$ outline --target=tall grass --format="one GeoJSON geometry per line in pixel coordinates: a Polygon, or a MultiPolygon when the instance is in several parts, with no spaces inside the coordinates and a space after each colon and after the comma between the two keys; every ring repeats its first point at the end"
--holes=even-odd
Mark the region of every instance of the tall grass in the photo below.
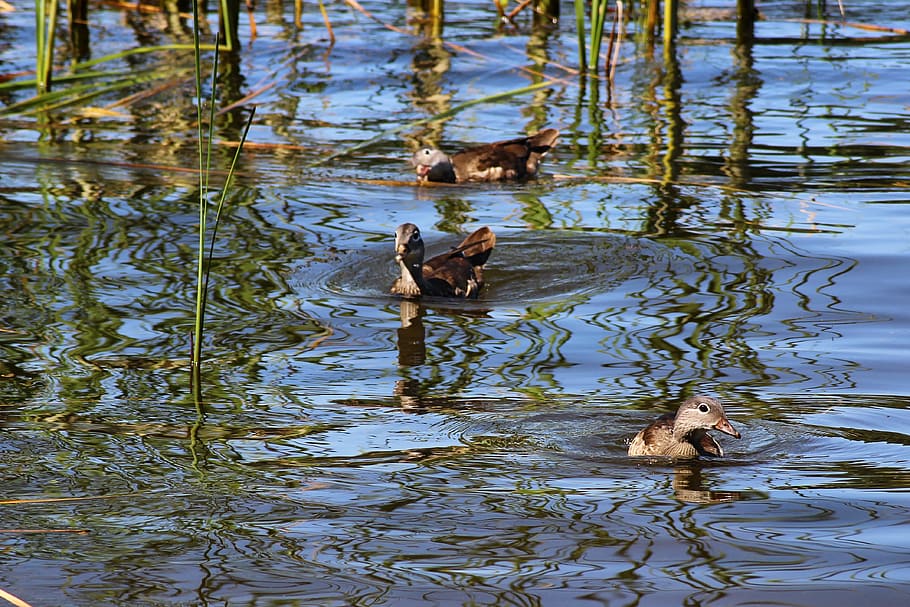
{"type": "Polygon", "coordinates": [[[57,0],[35,0],[36,18],[36,93],[40,95],[50,91],[54,52],[54,34],[56,30],[57,16],[57,0]]]}
{"type": "Polygon", "coordinates": [[[599,59],[608,4],[608,0],[590,0],[590,63],[588,60],[586,52],[585,30],[586,16],[584,0],[575,0],[577,34],[578,38],[579,65],[582,72],[590,70],[597,74],[599,70],[599,59]]]}
{"type": "Polygon", "coordinates": [[[212,153],[217,95],[218,60],[220,52],[219,36],[216,40],[208,102],[209,110],[207,120],[203,120],[205,102],[202,85],[202,68],[198,0],[193,0],[193,33],[195,86],[196,90],[197,130],[199,177],[197,270],[195,304],[195,317],[191,357],[191,377],[194,394],[198,396],[201,389],[201,369],[205,314],[209,281],[215,241],[226,199],[235,170],[237,161],[244,144],[255,113],[255,107],[251,112],[231,163],[225,183],[222,187],[211,235],[208,235],[209,181],[212,153]]]}

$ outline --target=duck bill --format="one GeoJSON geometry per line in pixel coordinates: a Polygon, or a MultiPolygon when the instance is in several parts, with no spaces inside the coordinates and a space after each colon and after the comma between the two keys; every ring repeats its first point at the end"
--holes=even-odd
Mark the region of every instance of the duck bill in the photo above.
{"type": "Polygon", "coordinates": [[[726,418],[722,418],[714,425],[714,429],[723,432],[732,436],[736,438],[741,438],[740,433],[734,429],[730,423],[726,418]]]}

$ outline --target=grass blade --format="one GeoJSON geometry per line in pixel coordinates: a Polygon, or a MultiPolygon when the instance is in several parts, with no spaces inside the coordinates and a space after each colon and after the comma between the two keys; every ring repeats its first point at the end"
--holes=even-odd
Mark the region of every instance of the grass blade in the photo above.
{"type": "Polygon", "coordinates": [[[585,38],[585,26],[585,8],[583,0],[575,0],[577,37],[578,38],[579,68],[584,73],[587,69],[585,38]]]}
{"type": "Polygon", "coordinates": [[[193,22],[194,78],[196,90],[196,99],[198,156],[197,161],[200,169],[198,186],[199,190],[199,214],[197,260],[197,278],[195,319],[191,359],[191,366],[194,380],[193,384],[197,389],[200,385],[199,378],[199,373],[201,362],[201,355],[205,301],[203,288],[204,282],[204,257],[207,214],[207,181],[204,149],[206,142],[203,137],[203,123],[202,116],[203,108],[199,18],[198,0],[192,1],[193,22]]]}
{"type": "Polygon", "coordinates": [[[311,167],[319,166],[337,158],[342,157],[386,138],[390,135],[404,131],[420,125],[443,120],[455,115],[464,110],[475,105],[491,102],[519,95],[555,85],[558,81],[552,80],[547,80],[532,85],[498,93],[485,97],[464,102],[436,115],[404,124],[385,131],[371,138],[339,151],[310,164],[311,167]]]}

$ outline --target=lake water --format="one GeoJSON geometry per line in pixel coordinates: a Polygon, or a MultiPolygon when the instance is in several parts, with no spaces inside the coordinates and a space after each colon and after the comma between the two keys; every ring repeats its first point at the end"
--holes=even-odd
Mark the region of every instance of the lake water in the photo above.
{"type": "MultiPolygon", "coordinates": [[[[736,47],[734,22],[718,12],[697,12],[683,23],[673,62],[628,31],[614,85],[587,85],[562,68],[577,65],[573,5],[564,1],[558,29],[536,30],[524,15],[514,28],[497,28],[490,2],[449,3],[441,40],[422,37],[422,13],[410,3],[362,2],[366,10],[406,31],[396,32],[341,3],[327,3],[337,41],[330,47],[319,10],[305,2],[301,29],[293,26],[293,7],[271,2],[256,7],[256,40],[241,16],[243,51],[223,64],[225,104],[255,92],[258,111],[217,238],[206,329],[203,403],[192,400],[188,370],[197,242],[194,109],[187,57],[175,53],[140,55],[104,67],[153,75],[150,83],[112,92],[41,119],[24,114],[0,115],[0,282],[5,295],[0,302],[0,589],[37,605],[799,605],[903,604],[910,589],[910,163],[910,35],[818,22],[818,4],[764,3],[753,47],[736,47]],[[430,253],[444,251],[472,229],[488,224],[499,237],[485,274],[490,285],[476,302],[392,298],[394,228],[406,220],[421,226],[430,253]],[[452,150],[547,127],[563,132],[538,181],[417,188],[405,158],[427,142],[452,150]],[[624,455],[634,432],[698,392],[719,397],[742,440],[720,435],[726,458],[682,464],[634,461],[624,455]],[[552,86],[461,109],[444,122],[416,123],[472,100],[549,80],[552,86]],[[116,102],[160,85],[153,95],[116,102]]],[[[132,46],[187,41],[186,32],[160,15],[92,5],[91,50],[94,57],[132,46]]],[[[35,16],[25,8],[0,15],[0,74],[29,69],[35,16]]],[[[847,21],[909,29],[904,3],[846,2],[847,21]]],[[[235,108],[219,118],[216,167],[226,167],[245,115],[235,108]]],[[[3,91],[0,101],[20,102],[28,91],[3,91]]]]}

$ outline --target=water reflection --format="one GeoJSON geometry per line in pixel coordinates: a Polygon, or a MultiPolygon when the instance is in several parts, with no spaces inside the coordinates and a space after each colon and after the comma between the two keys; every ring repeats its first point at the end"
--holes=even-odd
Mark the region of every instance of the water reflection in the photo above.
{"type": "Polygon", "coordinates": [[[674,496],[681,501],[691,503],[706,504],[736,501],[741,498],[741,492],[716,490],[710,489],[703,476],[701,464],[693,463],[675,467],[673,471],[673,479],[672,486],[674,496]]]}
{"type": "MultiPolygon", "coordinates": [[[[746,202],[754,215],[774,212],[761,198],[720,197],[725,231],[707,238],[690,227],[699,222],[706,231],[709,220],[697,189],[663,188],[662,238],[642,238],[654,220],[643,219],[641,232],[626,236],[607,230],[506,230],[489,267],[490,284],[481,302],[452,308],[433,303],[430,313],[388,308],[387,292],[393,269],[386,246],[363,249],[364,238],[387,239],[387,231],[370,232],[357,225],[356,216],[373,210],[326,198],[326,188],[318,185],[302,199],[277,197],[268,204],[239,204],[224,225],[218,242],[210,317],[211,359],[252,361],[293,357],[312,366],[310,382],[331,394],[348,390],[350,384],[326,377],[366,355],[384,370],[400,366],[428,387],[484,390],[494,386],[560,393],[633,387],[636,391],[666,384],[665,395],[678,394],[680,385],[733,380],[741,387],[808,384],[825,387],[850,386],[857,366],[842,363],[850,357],[829,348],[806,351],[799,344],[844,339],[861,323],[877,321],[868,311],[871,302],[846,301],[838,289],[863,267],[853,257],[813,251],[809,242],[754,230],[757,220],[743,215],[746,202]],[[392,317],[399,326],[397,344],[388,333],[392,317]]],[[[52,327],[67,334],[67,345],[52,355],[70,365],[115,354],[170,361],[184,356],[192,278],[184,270],[192,266],[191,193],[124,181],[125,169],[76,165],[72,182],[48,174],[42,178],[53,203],[14,212],[21,229],[7,245],[20,253],[8,264],[10,285],[27,276],[25,291],[13,289],[7,309],[25,335],[36,335],[52,327]],[[50,265],[33,268],[22,261],[35,258],[39,251],[52,251],[50,265]],[[76,184],[101,179],[105,189],[90,195],[76,184]]],[[[471,223],[483,201],[471,187],[438,199],[438,207],[418,210],[453,231],[471,223]]],[[[532,190],[512,195],[523,222],[542,229],[555,223],[553,196],[569,196],[574,190],[532,190]]],[[[375,394],[389,395],[394,379],[376,385],[375,394]]],[[[264,192],[250,187],[241,196],[257,201],[264,192]]],[[[354,369],[351,382],[371,375],[354,369]]],[[[8,200],[9,210],[23,206],[8,200]]]]}
{"type": "MultiPolygon", "coordinates": [[[[420,37],[415,44],[411,68],[413,90],[410,94],[413,103],[422,111],[431,116],[442,114],[450,108],[454,91],[447,91],[448,74],[451,68],[452,53],[441,37],[444,22],[443,3],[438,0],[421,0],[412,4],[419,5],[419,10],[412,21],[416,23],[420,37]]],[[[432,121],[423,125],[409,137],[415,150],[426,145],[441,146],[444,121],[432,121]]]]}
{"type": "MultiPolygon", "coordinates": [[[[413,138],[437,142],[492,140],[551,123],[572,126],[548,165],[551,174],[573,172],[575,179],[433,190],[345,181],[403,172],[401,142],[390,136],[368,156],[308,170],[313,158],[495,91],[537,80],[575,53],[565,28],[501,35],[477,2],[456,6],[463,23],[444,32],[496,59],[462,53],[442,43],[442,16],[415,26],[416,41],[339,10],[331,15],[345,33],[327,63],[302,42],[323,26],[310,4],[311,28],[288,31],[271,1],[280,43],[260,37],[239,63],[225,63],[226,93],[232,99],[251,92],[242,72],[276,69],[274,95],[263,92],[258,150],[247,155],[215,249],[202,407],[187,400],[186,354],[192,318],[196,208],[192,108],[181,85],[132,108],[133,121],[110,126],[88,118],[39,136],[4,121],[0,169],[0,213],[6,227],[0,257],[0,333],[2,580],[33,604],[420,604],[601,605],[675,603],[837,605],[863,598],[886,606],[906,602],[910,466],[910,401],[906,397],[906,208],[906,120],[902,108],[907,42],[896,37],[864,48],[854,43],[730,45],[732,24],[687,30],[672,56],[654,59],[629,50],[613,94],[614,128],[596,90],[571,84],[466,109],[445,122],[414,129],[413,138]],[[502,239],[487,273],[489,285],[479,302],[398,301],[386,292],[394,274],[387,236],[403,217],[454,234],[474,224],[501,226],[502,239]],[[728,396],[747,429],[732,455],[719,462],[642,466],[624,456],[624,443],[664,399],[699,390],[728,396]],[[617,172],[630,181],[606,183],[617,172]]],[[[28,30],[0,17],[0,56],[14,66],[28,30]]],[[[125,19],[144,43],[185,39],[185,21],[163,36],[129,10],[125,19]]],[[[128,63],[139,72],[160,60],[145,55],[128,63]]],[[[180,66],[168,66],[175,83],[190,82],[180,66]]],[[[219,136],[234,139],[236,126],[227,121],[219,136]]],[[[93,28],[92,52],[108,31],[93,28]]],[[[97,12],[108,26],[122,13],[97,12]]]]}
{"type": "MultiPolygon", "coordinates": [[[[751,182],[751,151],[754,135],[754,112],[750,107],[760,92],[763,81],[754,67],[753,48],[751,44],[739,43],[731,50],[734,60],[734,69],[731,75],[734,85],[729,104],[729,109],[733,125],[728,155],[725,159],[724,171],[730,178],[730,184],[737,188],[746,188],[751,182]]],[[[751,38],[751,28],[741,30],[741,35],[751,38]]]]}
{"type": "Polygon", "coordinates": [[[402,299],[400,306],[401,326],[398,330],[398,362],[400,366],[416,366],[424,364],[426,357],[425,330],[422,321],[423,311],[420,304],[412,300],[402,299]]]}

